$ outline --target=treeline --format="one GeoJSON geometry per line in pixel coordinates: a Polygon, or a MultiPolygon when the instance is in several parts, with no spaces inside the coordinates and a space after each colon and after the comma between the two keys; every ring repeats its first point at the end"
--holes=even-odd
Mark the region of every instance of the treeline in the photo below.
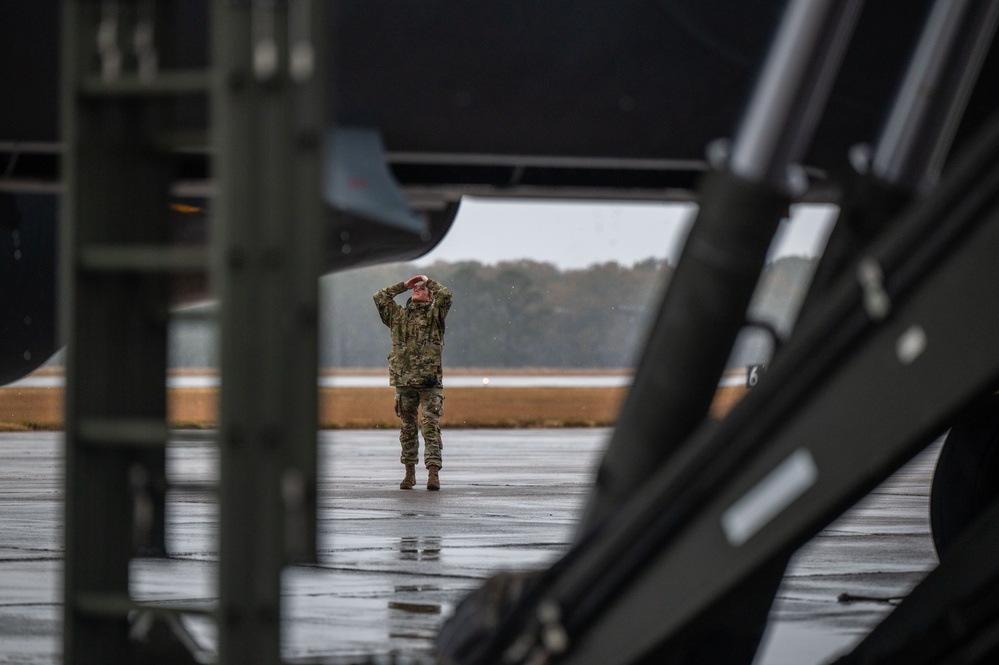
{"type": "MultiPolygon", "coordinates": [[[[630,267],[608,262],[580,270],[560,270],[551,264],[525,261],[485,265],[476,262],[440,263],[415,269],[411,264],[392,264],[339,274],[324,278],[322,318],[325,342],[320,363],[330,367],[383,367],[389,350],[389,333],[379,320],[371,296],[376,290],[405,279],[420,271],[445,284],[454,294],[454,304],[448,317],[444,361],[449,366],[588,368],[631,367],[636,362],[647,328],[673,273],[673,265],[649,258],[630,267]]],[[[812,260],[792,257],[777,261],[766,268],[763,287],[752,308],[754,317],[780,329],[789,329],[796,307],[812,270],[812,260]]],[[[745,352],[751,356],[765,351],[751,334],[745,341],[745,352]]],[[[755,362],[753,357],[732,362],[755,362]]]]}
{"type": "MultiPolygon", "coordinates": [[[[455,299],[447,320],[444,355],[445,366],[529,367],[618,367],[631,365],[639,337],[647,322],[650,302],[672,274],[671,266],[651,259],[627,269],[613,262],[581,270],[560,271],[551,264],[525,261],[485,265],[476,262],[440,263],[416,269],[409,264],[380,266],[331,276],[324,281],[323,324],[327,341],[321,361],[324,366],[383,366],[389,350],[389,336],[373,305],[372,294],[379,289],[405,279],[415,272],[427,274],[450,289],[455,299]]],[[[397,299],[404,304],[405,294],[397,299]]]]}
{"type": "MultiPolygon", "coordinates": [[[[418,267],[410,263],[381,265],[323,277],[321,292],[321,367],[384,367],[390,346],[389,333],[379,318],[371,296],[379,289],[423,272],[450,288],[455,298],[448,320],[443,362],[450,367],[499,367],[608,368],[633,367],[649,325],[673,273],[673,265],[652,258],[629,267],[609,262],[578,270],[560,270],[551,264],[524,260],[487,265],[476,262],[442,263],[418,267]]],[[[751,308],[752,317],[780,330],[788,331],[814,264],[810,259],[792,257],[779,260],[765,268],[762,286],[751,308]]],[[[210,366],[214,364],[214,342],[210,329],[188,326],[177,329],[172,336],[171,357],[174,366],[210,366]]],[[[750,364],[763,361],[769,345],[766,333],[749,331],[729,364],[750,364]]],[[[405,293],[396,300],[405,303],[405,293]]]]}

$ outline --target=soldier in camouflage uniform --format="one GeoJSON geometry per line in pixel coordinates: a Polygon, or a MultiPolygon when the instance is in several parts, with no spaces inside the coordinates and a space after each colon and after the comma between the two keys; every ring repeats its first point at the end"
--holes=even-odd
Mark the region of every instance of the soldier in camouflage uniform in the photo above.
{"type": "Polygon", "coordinates": [[[406,281],[382,289],[373,296],[382,321],[391,330],[392,350],[388,357],[391,385],[396,387],[395,410],[401,421],[401,461],[406,467],[406,474],[400,485],[401,490],[415,487],[415,465],[418,461],[419,445],[417,423],[419,410],[422,405],[422,417],[419,421],[419,430],[423,432],[425,464],[428,470],[427,490],[440,490],[439,471],[442,465],[440,423],[444,402],[441,358],[445,329],[445,320],[452,303],[452,295],[448,289],[424,275],[417,275],[406,281]],[[412,296],[403,308],[394,301],[395,296],[412,289],[412,296]]]}

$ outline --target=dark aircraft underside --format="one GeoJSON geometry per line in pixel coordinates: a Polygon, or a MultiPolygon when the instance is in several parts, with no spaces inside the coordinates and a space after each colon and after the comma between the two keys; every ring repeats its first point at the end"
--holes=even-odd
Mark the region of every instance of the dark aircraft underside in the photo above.
{"type": "MultiPolygon", "coordinates": [[[[556,0],[540,3],[493,0],[475,3],[374,0],[338,3],[333,59],[336,66],[335,122],[339,125],[375,129],[382,138],[392,171],[404,188],[448,198],[463,194],[688,198],[705,164],[708,143],[733,136],[785,3],[778,0],[751,3],[654,0],[609,3],[556,0]]],[[[822,119],[802,161],[813,180],[808,198],[835,200],[853,145],[876,141],[929,7],[929,0],[879,0],[865,5],[822,119]]],[[[0,107],[0,148],[6,181],[55,178],[59,151],[58,4],[49,0],[29,3],[5,3],[0,9],[0,84],[8,101],[0,107]]],[[[170,54],[161,54],[162,63],[189,69],[206,64],[207,3],[181,0],[181,22],[170,54]]],[[[993,108],[995,93],[989,85],[999,67],[994,51],[988,58],[957,141],[958,146],[993,108]]],[[[178,127],[203,131],[206,121],[204,101],[186,100],[175,107],[178,127]]],[[[187,156],[178,163],[178,179],[207,176],[206,156],[187,156]]]]}
{"type": "MultiPolygon", "coordinates": [[[[352,236],[353,253],[346,257],[332,233],[326,268],[332,270],[384,260],[413,258],[427,251],[446,233],[462,195],[663,200],[692,199],[713,140],[732,139],[780,17],[784,2],[725,3],[670,0],[603,3],[566,0],[539,3],[496,1],[470,3],[378,0],[337,3],[334,51],[334,125],[369,131],[411,207],[428,215],[430,234],[416,244],[405,234],[382,228],[375,243],[361,219],[342,213],[333,223],[352,236]]],[[[59,127],[59,3],[47,0],[0,4],[0,137],[0,213],[5,234],[1,247],[3,335],[0,381],[10,381],[44,361],[57,343],[48,323],[55,316],[40,303],[54,300],[53,251],[25,252],[15,261],[16,241],[53,247],[55,205],[24,196],[57,193],[61,148],[59,127]],[[37,285],[30,306],[11,288],[25,282],[37,285]],[[7,238],[20,225],[18,241],[7,238]]],[[[811,182],[798,200],[837,201],[850,172],[850,148],[876,141],[931,2],[927,0],[882,0],[866,3],[825,110],[801,162],[811,182]]],[[[173,157],[177,199],[201,201],[211,190],[205,98],[196,96],[179,99],[170,107],[176,133],[192,137],[173,157]]],[[[207,63],[208,8],[204,1],[182,0],[172,40],[160,55],[160,65],[192,70],[207,63]]],[[[999,75],[999,56],[991,49],[954,143],[959,147],[995,106],[995,87],[987,84],[999,75]]],[[[203,241],[205,220],[186,217],[183,238],[203,241]]]]}

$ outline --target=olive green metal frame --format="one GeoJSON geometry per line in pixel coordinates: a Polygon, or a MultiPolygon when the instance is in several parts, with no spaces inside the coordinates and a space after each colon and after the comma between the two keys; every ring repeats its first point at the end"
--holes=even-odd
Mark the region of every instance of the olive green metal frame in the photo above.
{"type": "MultiPolygon", "coordinates": [[[[284,2],[212,2],[212,71],[173,71],[157,67],[156,48],[168,43],[176,2],[65,0],[62,7],[62,139],[65,145],[60,241],[61,333],[67,344],[65,415],[65,482],[64,663],[132,663],[144,657],[131,635],[137,613],[151,614],[176,630],[178,615],[201,612],[217,619],[220,663],[280,663],[281,573],[289,563],[314,559],[316,547],[315,522],[318,325],[317,304],[325,212],[321,199],[321,134],[326,118],[325,74],[317,58],[327,25],[325,1],[295,0],[284,2]],[[135,601],[130,591],[130,563],[135,556],[167,556],[167,340],[172,281],[179,273],[204,272],[209,269],[219,308],[221,350],[219,603],[217,608],[155,607],[135,601]],[[209,250],[171,245],[170,196],[176,132],[169,113],[171,101],[182,95],[208,95],[212,112],[209,144],[214,152],[213,230],[209,250]]],[[[162,657],[168,647],[152,646],[162,657]]]]}

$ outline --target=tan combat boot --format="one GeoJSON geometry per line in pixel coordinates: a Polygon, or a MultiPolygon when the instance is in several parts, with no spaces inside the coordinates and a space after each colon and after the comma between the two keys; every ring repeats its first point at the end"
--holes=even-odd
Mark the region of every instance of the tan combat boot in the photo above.
{"type": "Polygon", "coordinates": [[[404,490],[413,489],[416,483],[415,470],[415,464],[406,464],[406,473],[404,478],[400,484],[399,487],[404,490]]]}
{"type": "Polygon", "coordinates": [[[428,473],[427,490],[440,490],[440,483],[438,475],[439,467],[435,466],[430,466],[428,469],[428,473]]]}

